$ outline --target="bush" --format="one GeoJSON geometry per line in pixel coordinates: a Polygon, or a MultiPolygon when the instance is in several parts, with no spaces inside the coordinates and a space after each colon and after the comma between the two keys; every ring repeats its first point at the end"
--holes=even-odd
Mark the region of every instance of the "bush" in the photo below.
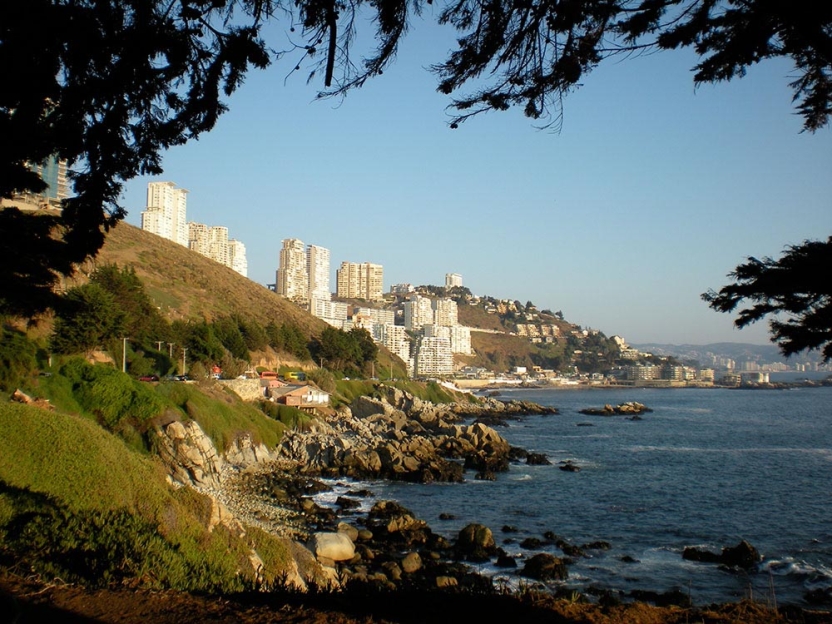
{"type": "Polygon", "coordinates": [[[7,391],[13,391],[28,378],[34,375],[37,370],[37,346],[22,332],[4,327],[0,331],[0,389],[7,391]]]}
{"type": "Polygon", "coordinates": [[[80,405],[88,412],[96,416],[102,425],[114,431],[122,420],[129,417],[132,424],[139,425],[139,429],[148,421],[162,412],[165,404],[152,388],[135,381],[128,376],[107,366],[101,365],[91,365],[78,357],[71,360],[61,367],[60,374],[68,378],[72,384],[74,395],[80,405]]]}
{"type": "Polygon", "coordinates": [[[314,419],[310,415],[295,407],[274,403],[270,401],[260,401],[259,405],[262,411],[269,417],[282,423],[291,429],[304,430],[308,429],[310,422],[314,419]]]}

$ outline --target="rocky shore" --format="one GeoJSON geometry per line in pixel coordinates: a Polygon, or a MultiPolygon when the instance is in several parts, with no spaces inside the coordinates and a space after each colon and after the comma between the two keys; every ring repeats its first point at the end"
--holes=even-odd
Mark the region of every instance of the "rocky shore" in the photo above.
{"type": "Polygon", "coordinates": [[[28,586],[26,597],[12,600],[20,622],[49,621],[29,618],[29,613],[49,613],[53,605],[60,605],[60,614],[75,613],[80,617],[63,621],[134,622],[202,622],[209,612],[213,621],[325,623],[458,621],[462,617],[490,622],[518,618],[528,622],[749,622],[829,622],[828,613],[778,610],[753,603],[696,609],[682,592],[653,593],[625,596],[602,590],[580,594],[563,589],[573,560],[610,547],[607,543],[571,544],[549,531],[522,547],[542,552],[523,558],[511,557],[501,548],[491,528],[476,523],[475,517],[453,538],[440,537],[425,521],[394,501],[374,499],[360,482],[366,479],[390,479],[422,483],[494,478],[496,472],[507,470],[511,462],[544,463],[547,458],[510,446],[496,430],[508,421],[529,414],[557,414],[557,410],[523,402],[486,399],[478,403],[434,405],[397,390],[380,386],[374,396],[361,398],[305,431],[288,432],[277,449],[265,449],[244,436],[220,455],[195,423],[172,422],[158,427],[159,447],[174,485],[195,487],[213,500],[211,521],[243,531],[246,525],[260,528],[291,543],[293,566],[279,584],[263,585],[258,593],[210,600],[175,592],[149,595],[141,590],[94,591],[43,584],[36,579],[0,578],[0,593],[21,596],[19,586],[28,586]],[[523,579],[519,586],[503,586],[478,571],[485,562],[523,579]],[[319,496],[333,477],[343,491],[334,504],[322,505],[319,496]]]}

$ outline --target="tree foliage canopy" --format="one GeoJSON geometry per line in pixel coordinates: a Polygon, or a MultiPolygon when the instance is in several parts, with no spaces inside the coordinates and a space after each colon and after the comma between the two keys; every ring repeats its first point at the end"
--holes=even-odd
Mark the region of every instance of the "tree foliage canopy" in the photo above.
{"type": "Polygon", "coordinates": [[[740,310],[734,324],[740,328],[768,317],[772,341],[778,343],[783,354],[787,356],[806,350],[820,350],[826,362],[832,359],[832,250],[832,236],[826,241],[805,241],[801,244],[787,247],[782,257],[776,260],[764,256],[762,260],[750,257],[727,276],[735,280],[717,292],[710,290],[701,296],[715,311],[732,312],[746,300],[751,305],[740,310]]]}
{"type": "MultiPolygon", "coordinates": [[[[0,161],[0,199],[45,189],[43,181],[27,166],[56,156],[69,162],[74,196],[64,201],[61,216],[33,216],[15,211],[3,211],[0,253],[8,263],[0,273],[0,311],[34,314],[54,306],[51,289],[60,276],[101,249],[106,231],[126,216],[119,202],[123,182],[141,174],[161,174],[163,152],[211,130],[250,67],[263,68],[282,57],[323,83],[320,96],[343,95],[386,70],[413,20],[431,0],[138,0],[30,0],[0,3],[0,136],[4,148],[0,161]],[[358,27],[373,23],[376,47],[360,61],[354,59],[358,27]],[[290,43],[276,52],[264,38],[268,24],[282,26],[290,43]]],[[[443,0],[436,13],[439,22],[456,30],[458,47],[435,68],[439,91],[451,95],[452,127],[478,113],[520,106],[529,118],[557,124],[563,96],[580,85],[588,73],[605,59],[650,49],[692,48],[700,56],[693,79],[698,83],[740,78],[751,65],[777,56],[794,61],[793,97],[808,131],[825,127],[832,111],[832,3],[776,0],[443,0]]]]}

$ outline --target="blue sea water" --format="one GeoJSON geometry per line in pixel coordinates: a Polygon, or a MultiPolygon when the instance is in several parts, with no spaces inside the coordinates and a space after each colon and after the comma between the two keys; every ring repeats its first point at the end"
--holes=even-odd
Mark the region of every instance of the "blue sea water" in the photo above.
{"type": "MultiPolygon", "coordinates": [[[[580,591],[592,587],[617,591],[682,589],[697,605],[749,598],[802,605],[806,591],[832,586],[832,386],[783,390],[701,389],[505,390],[502,397],[523,399],[559,408],[559,416],[528,416],[498,430],[512,445],[546,454],[553,465],[536,467],[517,462],[493,481],[476,481],[470,473],[463,484],[370,484],[377,497],[397,500],[427,522],[437,532],[452,538],[468,523],[477,522],[490,526],[499,544],[511,555],[530,556],[517,545],[524,537],[539,537],[549,530],[576,546],[603,539],[611,544],[610,551],[589,550],[590,557],[574,560],[566,586],[580,591]],[[723,570],[718,565],[682,560],[682,551],[687,545],[718,551],[723,547],[736,545],[742,538],[752,543],[764,557],[763,564],[750,573],[723,570]],[[580,409],[637,400],[653,410],[640,420],[582,415],[580,409]],[[580,473],[558,470],[561,461],[570,461],[581,467],[580,473]],[[517,533],[501,532],[505,525],[516,527],[517,533]],[[440,513],[453,515],[453,520],[439,520],[440,513]]],[[[480,570],[516,583],[517,578],[485,565],[480,570]]],[[[560,555],[554,545],[542,549],[560,555]]]]}

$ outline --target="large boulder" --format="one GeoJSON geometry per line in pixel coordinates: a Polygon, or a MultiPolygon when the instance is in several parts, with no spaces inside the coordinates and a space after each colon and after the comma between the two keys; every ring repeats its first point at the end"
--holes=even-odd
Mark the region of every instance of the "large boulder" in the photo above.
{"type": "Polygon", "coordinates": [[[762,558],[756,548],[746,541],[742,539],[736,546],[723,548],[721,556],[723,565],[747,569],[751,569],[755,567],[761,562],[762,558]]]}
{"type": "Polygon", "coordinates": [[[563,560],[548,553],[539,553],[527,560],[521,572],[523,576],[543,581],[548,580],[565,580],[568,576],[568,570],[563,560]]]}
{"type": "Polygon", "coordinates": [[[458,554],[462,557],[471,561],[487,561],[490,557],[496,553],[496,544],[491,530],[487,527],[483,525],[474,523],[466,526],[459,532],[455,547],[458,554]]]}
{"type": "Polygon", "coordinates": [[[682,555],[683,559],[701,562],[722,564],[729,567],[733,567],[745,569],[752,569],[763,559],[755,547],[743,539],[735,547],[724,547],[720,553],[716,553],[706,550],[693,547],[686,547],[683,551],[682,555]]]}
{"type": "Polygon", "coordinates": [[[328,559],[336,562],[341,561],[346,561],[352,559],[355,554],[355,547],[346,532],[317,532],[312,535],[309,546],[310,550],[320,559],[328,559]]]}

